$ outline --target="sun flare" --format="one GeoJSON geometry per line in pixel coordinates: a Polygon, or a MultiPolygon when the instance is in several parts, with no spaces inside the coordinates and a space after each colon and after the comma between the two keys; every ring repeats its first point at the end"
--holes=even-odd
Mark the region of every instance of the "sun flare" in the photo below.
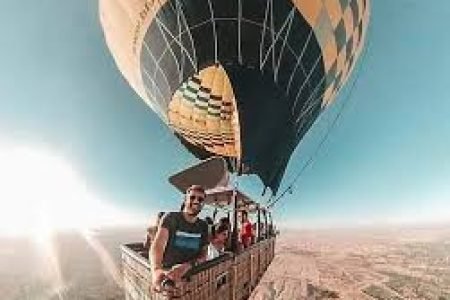
{"type": "Polygon", "coordinates": [[[59,261],[60,255],[57,250],[58,237],[55,233],[62,230],[71,229],[76,230],[85,240],[102,262],[104,271],[120,286],[120,272],[110,255],[99,241],[90,233],[90,227],[115,226],[129,224],[141,224],[144,219],[141,215],[127,212],[100,199],[91,192],[83,179],[64,158],[41,149],[27,147],[7,146],[0,144],[0,236],[24,236],[31,237],[36,247],[34,251],[40,256],[39,276],[49,287],[43,291],[46,299],[65,299],[65,294],[70,287],[70,283],[64,277],[59,261]]]}
{"type": "Polygon", "coordinates": [[[88,189],[85,183],[66,160],[59,156],[41,150],[24,147],[0,147],[0,231],[1,235],[19,235],[24,234],[31,235],[36,239],[47,239],[55,230],[72,229],[83,229],[103,225],[117,225],[121,222],[133,221],[133,216],[126,214],[118,208],[98,199],[88,189]]]}

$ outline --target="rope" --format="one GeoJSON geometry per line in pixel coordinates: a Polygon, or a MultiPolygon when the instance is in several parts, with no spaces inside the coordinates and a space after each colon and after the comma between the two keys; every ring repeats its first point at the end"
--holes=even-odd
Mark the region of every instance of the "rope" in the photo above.
{"type": "MultiPolygon", "coordinates": [[[[293,188],[296,183],[306,169],[311,165],[328,138],[331,132],[335,127],[339,118],[340,118],[348,104],[357,82],[358,82],[363,65],[367,58],[366,56],[369,51],[371,44],[368,38],[367,45],[361,56],[361,63],[358,69],[355,73],[355,77],[350,88],[349,92],[345,98],[341,107],[336,116],[328,128],[326,133],[321,140],[314,152],[300,170],[294,178],[292,182],[283,191],[276,199],[272,201],[267,204],[267,208],[269,209],[273,208],[275,204],[279,202],[288,192],[292,195],[293,188]]],[[[366,35],[369,36],[369,34],[366,35]]]]}

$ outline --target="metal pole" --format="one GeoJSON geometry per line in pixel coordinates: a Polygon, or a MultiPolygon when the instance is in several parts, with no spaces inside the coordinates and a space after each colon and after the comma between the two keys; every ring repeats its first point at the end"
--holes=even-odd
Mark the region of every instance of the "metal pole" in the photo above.
{"type": "Polygon", "coordinates": [[[261,239],[261,212],[259,204],[257,204],[257,241],[259,242],[261,239]]]}
{"type": "Polygon", "coordinates": [[[264,229],[265,229],[264,231],[265,235],[264,233],[264,238],[267,239],[268,237],[268,231],[267,224],[268,226],[267,217],[267,213],[265,209],[263,210],[264,222],[264,229]]]}
{"type": "Polygon", "coordinates": [[[227,211],[228,225],[230,226],[229,231],[230,233],[227,239],[226,246],[226,250],[229,251],[233,251],[233,233],[232,220],[230,215],[230,211],[227,211]]]}
{"type": "Polygon", "coordinates": [[[269,227],[269,235],[271,238],[274,234],[273,233],[273,222],[272,213],[270,212],[268,212],[270,222],[269,227]]]}
{"type": "Polygon", "coordinates": [[[234,188],[232,198],[233,196],[233,226],[232,245],[232,249],[235,254],[238,248],[238,219],[237,221],[238,213],[238,200],[236,188],[234,188]]]}

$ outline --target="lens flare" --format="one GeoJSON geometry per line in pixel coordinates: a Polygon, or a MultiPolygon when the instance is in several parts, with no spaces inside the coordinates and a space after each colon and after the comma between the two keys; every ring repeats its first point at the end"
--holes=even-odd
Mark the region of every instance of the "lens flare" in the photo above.
{"type": "Polygon", "coordinates": [[[69,291],[69,285],[64,279],[57,246],[59,246],[59,232],[68,230],[77,231],[98,256],[106,272],[118,286],[121,286],[120,271],[109,253],[88,229],[93,228],[100,228],[106,226],[114,226],[138,224],[144,224],[145,218],[138,214],[125,212],[121,209],[102,200],[91,192],[83,179],[63,157],[41,149],[29,147],[5,145],[0,144],[0,180],[1,184],[0,193],[0,236],[28,236],[34,241],[35,249],[35,254],[39,255],[39,280],[45,283],[46,288],[43,292],[45,299],[64,299],[64,295],[69,291]]]}

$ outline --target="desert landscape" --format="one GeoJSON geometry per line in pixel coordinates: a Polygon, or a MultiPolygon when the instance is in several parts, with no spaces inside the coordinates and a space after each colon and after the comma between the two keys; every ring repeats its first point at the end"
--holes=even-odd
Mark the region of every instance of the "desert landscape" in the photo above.
{"type": "Polygon", "coordinates": [[[253,294],[252,299],[440,299],[450,299],[450,228],[442,226],[424,227],[364,229],[347,229],[304,231],[287,231],[280,237],[277,247],[277,254],[268,270],[253,294]]]}
{"type": "MultiPolygon", "coordinates": [[[[277,243],[276,256],[251,297],[252,300],[271,299],[450,299],[450,227],[446,226],[425,227],[362,229],[305,230],[282,230],[277,243]]],[[[115,229],[111,228],[88,232],[87,237],[78,232],[70,232],[58,235],[53,238],[53,248],[43,242],[22,238],[0,238],[0,288],[3,299],[13,300],[26,299],[40,300],[53,299],[123,299],[120,269],[120,243],[142,240],[142,229],[115,229]]]]}

